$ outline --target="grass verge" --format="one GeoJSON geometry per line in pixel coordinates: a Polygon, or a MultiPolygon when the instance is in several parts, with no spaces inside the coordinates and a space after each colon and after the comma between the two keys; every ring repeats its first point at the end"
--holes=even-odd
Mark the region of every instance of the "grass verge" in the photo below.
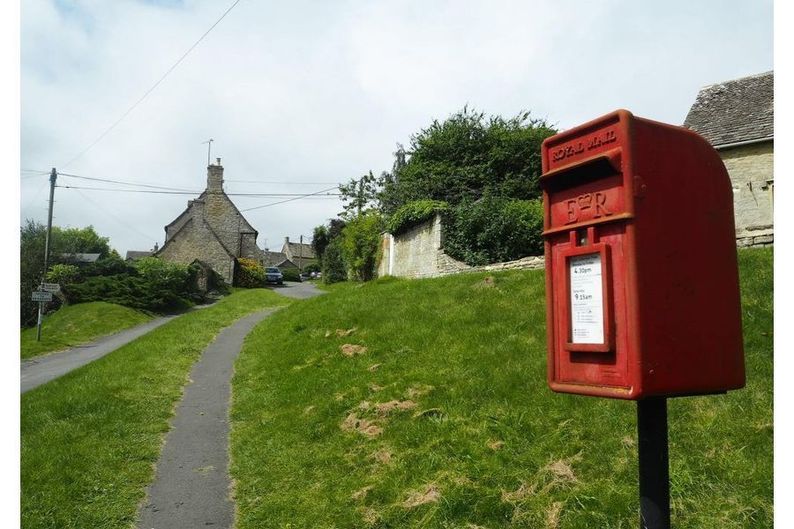
{"type": "MultiPolygon", "coordinates": [[[[386,279],[364,285],[337,286],[333,293],[297,304],[273,316],[267,329],[260,327],[250,335],[237,362],[233,386],[231,450],[239,529],[278,527],[434,527],[630,528],[638,525],[636,406],[630,402],[551,393],[546,384],[544,276],[542,270],[493,274],[471,274],[421,281],[386,279]]],[[[748,387],[725,395],[671,399],[669,409],[673,525],[678,528],[764,528],[772,526],[772,253],[769,249],[740,251],[748,387]]]]}
{"type": "Polygon", "coordinates": [[[103,302],[91,302],[76,305],[64,306],[53,314],[44,318],[42,324],[41,341],[36,341],[37,328],[22,329],[20,338],[21,358],[25,359],[43,354],[62,350],[89,342],[97,338],[120,331],[151,320],[152,316],[130,308],[115,304],[103,302]]]}
{"type": "Polygon", "coordinates": [[[150,483],[174,407],[181,395],[190,369],[203,350],[219,331],[241,317],[262,308],[288,304],[287,298],[263,289],[237,292],[204,309],[186,314],[96,361],[21,396],[21,494],[22,526],[26,528],[127,528],[133,523],[146,486],[150,483]]]}

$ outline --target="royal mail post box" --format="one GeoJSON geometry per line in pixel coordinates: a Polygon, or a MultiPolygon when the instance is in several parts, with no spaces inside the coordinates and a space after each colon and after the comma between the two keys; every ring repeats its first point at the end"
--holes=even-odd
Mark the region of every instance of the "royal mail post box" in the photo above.
{"type": "Polygon", "coordinates": [[[554,391],[624,399],[716,393],[745,386],[740,302],[731,181],[717,153],[702,137],[689,130],[633,116],[629,111],[620,110],[547,139],[542,146],[545,251],[546,267],[548,358],[548,383],[554,391]]]}

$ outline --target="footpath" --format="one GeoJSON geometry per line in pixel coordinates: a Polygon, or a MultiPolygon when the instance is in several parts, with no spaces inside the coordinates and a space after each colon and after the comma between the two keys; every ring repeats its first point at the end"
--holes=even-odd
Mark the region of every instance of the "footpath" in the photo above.
{"type": "MultiPolygon", "coordinates": [[[[228,470],[229,412],[233,364],[241,349],[245,338],[256,325],[272,313],[275,309],[267,309],[245,317],[223,330],[205,350],[191,371],[190,381],[176,410],[158,462],[154,481],[147,489],[147,496],[139,512],[137,528],[142,529],[192,529],[206,527],[217,529],[230,529],[234,519],[234,506],[230,496],[231,480],[228,470]]],[[[298,299],[306,299],[323,293],[310,284],[298,283],[275,289],[278,293],[298,299]]]]}
{"type": "Polygon", "coordinates": [[[22,361],[20,370],[21,374],[20,378],[21,394],[26,392],[82,366],[100,358],[153,330],[178,316],[177,315],[156,318],[140,325],[101,338],[91,343],[74,347],[70,349],[22,361]]]}

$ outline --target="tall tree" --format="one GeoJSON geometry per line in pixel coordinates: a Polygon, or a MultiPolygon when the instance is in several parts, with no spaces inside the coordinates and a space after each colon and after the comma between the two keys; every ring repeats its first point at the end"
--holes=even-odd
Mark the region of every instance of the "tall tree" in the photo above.
{"type": "Polygon", "coordinates": [[[499,116],[485,117],[484,113],[465,107],[442,122],[435,120],[431,125],[412,136],[408,150],[398,145],[392,172],[379,180],[383,187],[378,196],[381,210],[388,215],[406,203],[422,199],[441,200],[453,205],[466,201],[477,200],[486,194],[519,199],[530,199],[540,197],[538,182],[541,171],[540,148],[543,140],[557,132],[543,120],[532,118],[529,112],[522,112],[512,118],[506,119],[499,116]]]}

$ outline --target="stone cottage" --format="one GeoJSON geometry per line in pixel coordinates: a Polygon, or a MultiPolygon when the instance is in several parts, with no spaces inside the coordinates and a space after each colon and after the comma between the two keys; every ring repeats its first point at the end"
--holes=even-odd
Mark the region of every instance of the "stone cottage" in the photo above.
{"type": "Polygon", "coordinates": [[[289,261],[295,264],[301,271],[309,265],[318,264],[318,262],[314,250],[310,244],[299,242],[290,242],[289,237],[286,237],[281,251],[289,261]]]}
{"type": "Polygon", "coordinates": [[[240,257],[254,259],[262,263],[265,253],[255,244],[258,233],[243,216],[223,190],[223,168],[218,157],[217,164],[208,166],[207,187],[196,199],[188,201],[187,208],[173,221],[165,226],[165,242],[155,255],[165,260],[185,264],[189,264],[197,260],[210,267],[225,281],[230,284],[233,282],[236,258],[240,257]]]}
{"type": "Polygon", "coordinates": [[[737,246],[760,246],[772,244],[774,236],[773,207],[774,176],[773,171],[774,133],[774,74],[769,72],[707,86],[701,89],[683,124],[705,137],[719,153],[730,175],[733,188],[737,246]]]}

